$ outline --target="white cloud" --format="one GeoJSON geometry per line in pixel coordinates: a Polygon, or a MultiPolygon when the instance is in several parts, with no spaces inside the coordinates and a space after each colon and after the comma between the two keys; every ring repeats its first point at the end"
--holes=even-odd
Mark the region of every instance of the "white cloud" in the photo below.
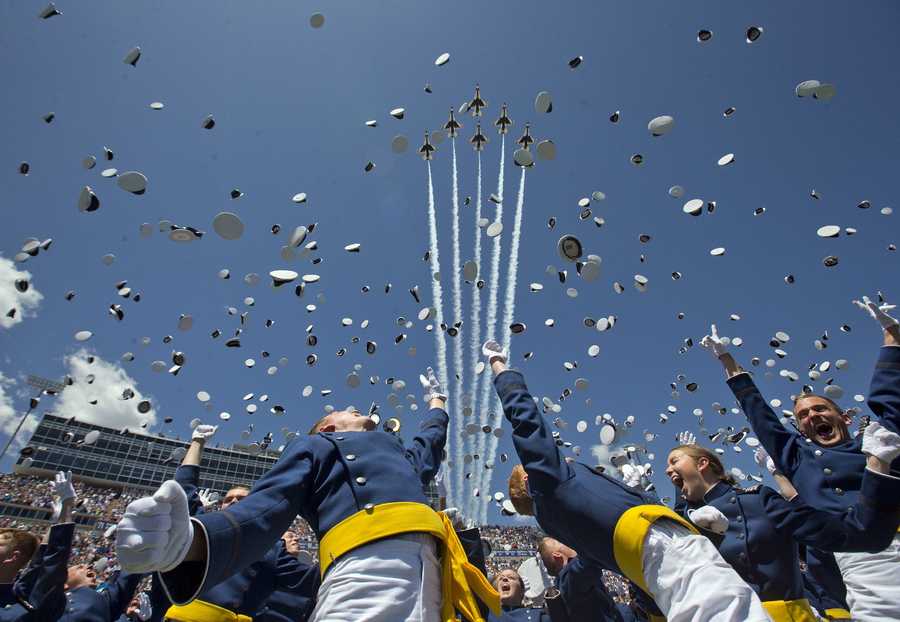
{"type": "Polygon", "coordinates": [[[43,296],[31,283],[31,273],[24,270],[18,270],[12,260],[0,256],[0,327],[10,328],[16,324],[22,322],[25,317],[34,316],[43,296]],[[18,279],[23,279],[29,282],[30,286],[24,293],[19,291],[15,284],[18,279]],[[12,308],[16,311],[13,317],[6,316],[12,308]]]}
{"type": "Polygon", "coordinates": [[[127,428],[138,430],[143,423],[148,423],[150,427],[156,423],[156,412],[154,408],[145,414],[138,412],[138,402],[150,398],[143,395],[137,388],[137,382],[117,363],[111,363],[82,349],[66,357],[64,361],[69,375],[75,380],[74,384],[67,386],[57,398],[53,410],[55,414],[64,417],[74,417],[81,421],[116,428],[127,428]],[[134,397],[124,400],[123,393],[127,389],[134,391],[134,397]]]}
{"type": "MultiPolygon", "coordinates": [[[[0,371],[0,434],[5,445],[7,436],[13,433],[24,411],[18,411],[15,406],[12,394],[16,384],[14,380],[5,376],[0,371]]],[[[10,447],[14,449],[22,447],[31,436],[38,424],[38,420],[33,414],[28,416],[19,432],[18,437],[10,447]]],[[[27,398],[23,406],[27,406],[27,398]]]]}

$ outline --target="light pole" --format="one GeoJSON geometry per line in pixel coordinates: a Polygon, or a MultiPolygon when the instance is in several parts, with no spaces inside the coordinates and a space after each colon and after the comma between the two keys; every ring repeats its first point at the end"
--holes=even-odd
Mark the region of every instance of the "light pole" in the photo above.
{"type": "Polygon", "coordinates": [[[45,393],[52,395],[57,395],[63,391],[66,386],[58,382],[34,375],[29,375],[27,379],[27,384],[39,390],[36,395],[30,398],[28,410],[23,415],[18,424],[0,453],[0,460],[2,460],[13,441],[17,436],[21,428],[28,417],[32,412],[40,404],[40,396],[45,393]]]}

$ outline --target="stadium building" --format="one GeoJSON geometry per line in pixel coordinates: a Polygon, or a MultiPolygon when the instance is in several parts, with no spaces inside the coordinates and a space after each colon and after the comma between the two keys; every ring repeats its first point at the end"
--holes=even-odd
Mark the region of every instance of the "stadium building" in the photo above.
{"type": "MultiPolygon", "coordinates": [[[[28,449],[18,459],[14,468],[16,473],[51,477],[57,471],[71,471],[76,479],[92,485],[153,492],[167,479],[171,479],[190,442],[158,435],[138,433],[91,424],[46,413],[28,443],[28,449]],[[91,443],[84,443],[85,437],[93,431],[100,435],[91,443]]],[[[230,448],[204,447],[200,470],[200,486],[222,494],[235,485],[252,486],[277,460],[279,453],[272,450],[251,452],[249,446],[235,445],[230,448]]]]}

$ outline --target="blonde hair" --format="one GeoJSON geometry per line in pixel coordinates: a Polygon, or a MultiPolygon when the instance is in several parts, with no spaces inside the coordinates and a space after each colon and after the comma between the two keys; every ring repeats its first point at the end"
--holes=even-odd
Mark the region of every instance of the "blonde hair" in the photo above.
{"type": "Polygon", "coordinates": [[[29,561],[34,555],[40,543],[40,539],[36,536],[25,530],[13,528],[0,528],[0,535],[9,535],[12,542],[12,550],[20,552],[24,558],[24,562],[29,561]]]}
{"type": "Polygon", "coordinates": [[[534,516],[534,507],[533,500],[528,490],[526,478],[527,476],[523,466],[520,464],[513,467],[508,483],[509,497],[514,507],[519,514],[529,516],[534,516]]]}
{"type": "Polygon", "coordinates": [[[704,447],[694,444],[688,445],[678,445],[670,451],[679,451],[691,457],[695,462],[701,458],[706,458],[713,474],[720,480],[724,481],[733,486],[738,484],[732,475],[726,473],[723,465],[720,459],[716,453],[704,447]]]}

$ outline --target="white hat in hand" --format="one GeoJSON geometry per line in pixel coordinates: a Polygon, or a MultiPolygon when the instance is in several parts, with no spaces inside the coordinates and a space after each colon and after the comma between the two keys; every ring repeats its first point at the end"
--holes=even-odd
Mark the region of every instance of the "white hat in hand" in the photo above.
{"type": "Polygon", "coordinates": [[[482,352],[484,356],[488,358],[488,364],[490,365],[495,361],[499,361],[503,363],[508,363],[508,355],[505,349],[497,342],[493,340],[489,340],[484,343],[482,347],[482,352]]]}
{"type": "Polygon", "coordinates": [[[867,311],[873,319],[879,322],[883,329],[888,329],[894,326],[898,325],[898,320],[887,313],[896,308],[896,305],[888,304],[877,305],[876,303],[870,300],[867,296],[863,296],[862,301],[856,300],[851,301],[858,307],[867,311]]]}
{"type": "Polygon", "coordinates": [[[774,475],[777,470],[773,460],[763,447],[758,447],[754,453],[754,459],[757,465],[766,469],[770,474],[774,475]]]}
{"type": "Polygon", "coordinates": [[[149,597],[146,592],[141,592],[138,598],[138,608],[137,617],[143,622],[150,620],[152,616],[152,605],[149,597]]]}
{"type": "Polygon", "coordinates": [[[188,553],[193,539],[193,526],[190,519],[186,494],[179,484],[172,479],[163,483],[153,496],[137,499],[128,505],[116,531],[116,549],[120,564],[127,573],[144,573],[156,571],[167,572],[180,564],[188,553]]]}
{"type": "Polygon", "coordinates": [[[720,535],[726,534],[729,523],[728,518],[719,510],[713,506],[708,505],[692,510],[688,510],[689,517],[693,523],[702,528],[720,535]]]}
{"type": "Polygon", "coordinates": [[[193,429],[192,436],[192,440],[197,440],[208,441],[216,432],[218,428],[218,425],[200,424],[193,429]]]}
{"type": "Polygon", "coordinates": [[[900,435],[889,430],[878,422],[871,422],[865,429],[863,434],[862,451],[867,455],[873,456],[886,463],[892,463],[900,454],[900,435]]]}
{"type": "Polygon", "coordinates": [[[727,347],[730,343],[730,339],[726,337],[721,337],[718,335],[716,325],[712,323],[711,328],[711,334],[706,335],[701,341],[701,345],[711,351],[716,358],[718,358],[727,353],[727,347]]]}
{"type": "Polygon", "coordinates": [[[642,477],[641,469],[629,463],[625,463],[620,468],[624,483],[630,487],[637,487],[641,485],[641,475],[642,477]]]}
{"type": "Polygon", "coordinates": [[[428,402],[434,399],[438,399],[447,400],[447,395],[443,390],[439,380],[437,378],[434,371],[431,367],[427,367],[424,375],[420,374],[419,379],[424,391],[424,401],[428,402]]]}

